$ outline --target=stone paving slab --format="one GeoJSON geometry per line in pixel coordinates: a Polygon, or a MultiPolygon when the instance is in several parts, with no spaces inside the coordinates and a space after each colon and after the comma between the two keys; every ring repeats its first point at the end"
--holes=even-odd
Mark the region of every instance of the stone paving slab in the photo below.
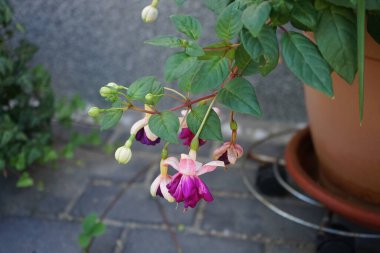
{"type": "Polygon", "coordinates": [[[229,239],[227,238],[212,238],[205,236],[201,236],[186,234],[179,234],[179,240],[183,249],[184,253],[202,252],[213,253],[231,252],[232,253],[263,253],[264,248],[262,244],[250,241],[229,239]]]}
{"type": "MultiPolygon", "coordinates": [[[[252,199],[238,199],[217,197],[214,202],[206,206],[204,213],[203,229],[210,230],[215,229],[228,232],[229,233],[240,232],[252,235],[260,235],[275,240],[312,243],[315,236],[314,231],[288,221],[278,215],[273,213],[256,200],[252,199]]],[[[312,208],[298,211],[308,213],[309,216],[317,216],[321,217],[321,213],[316,213],[316,209],[312,208]]]]}
{"type": "Polygon", "coordinates": [[[140,230],[135,230],[131,231],[127,234],[127,238],[124,244],[124,248],[123,253],[177,253],[177,251],[173,244],[172,239],[167,231],[157,230],[142,230],[138,229],[140,230]]]}

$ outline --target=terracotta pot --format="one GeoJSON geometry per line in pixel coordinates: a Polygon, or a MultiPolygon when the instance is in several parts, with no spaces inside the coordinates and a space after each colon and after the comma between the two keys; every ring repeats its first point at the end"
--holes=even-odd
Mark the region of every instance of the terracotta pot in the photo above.
{"type": "Polygon", "coordinates": [[[331,190],[339,188],[350,194],[373,203],[380,204],[380,46],[367,34],[366,41],[365,80],[365,94],[364,117],[363,123],[360,128],[359,121],[358,84],[357,77],[352,85],[348,84],[336,74],[332,74],[334,86],[335,99],[331,99],[309,87],[305,86],[306,101],[312,137],[320,165],[321,183],[331,190]]]}

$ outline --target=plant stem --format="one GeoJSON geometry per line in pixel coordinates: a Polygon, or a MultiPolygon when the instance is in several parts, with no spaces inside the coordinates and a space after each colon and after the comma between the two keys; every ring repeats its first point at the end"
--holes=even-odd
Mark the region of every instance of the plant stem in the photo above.
{"type": "Polygon", "coordinates": [[[204,51],[225,51],[239,46],[241,44],[237,43],[235,44],[234,44],[222,47],[214,48],[203,48],[204,51]]]}
{"type": "Polygon", "coordinates": [[[206,122],[210,112],[212,109],[212,107],[216,99],[216,97],[214,97],[210,104],[201,124],[196,134],[193,139],[198,139],[201,132],[206,122]]]}
{"type": "Polygon", "coordinates": [[[164,88],[164,89],[172,92],[178,95],[184,99],[186,101],[188,98],[176,90],[171,88],[165,87],[164,88]]]}
{"type": "Polygon", "coordinates": [[[364,110],[364,60],[365,54],[364,50],[365,44],[365,0],[358,0],[357,3],[357,33],[358,45],[357,43],[358,49],[358,63],[359,85],[359,101],[360,121],[360,126],[362,125],[364,110]]]}
{"type": "Polygon", "coordinates": [[[168,109],[171,111],[175,111],[186,107],[192,106],[191,105],[199,102],[205,100],[215,97],[217,94],[217,92],[215,92],[211,94],[200,98],[192,101],[189,101],[189,102],[179,106],[171,108],[172,109],[168,109]]]}

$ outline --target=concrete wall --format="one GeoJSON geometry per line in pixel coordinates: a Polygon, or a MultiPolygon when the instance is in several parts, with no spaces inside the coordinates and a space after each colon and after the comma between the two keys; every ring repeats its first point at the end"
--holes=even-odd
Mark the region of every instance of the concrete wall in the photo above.
{"type": "MultiPolygon", "coordinates": [[[[161,34],[175,34],[175,30],[168,19],[171,14],[185,12],[195,15],[202,20],[204,37],[201,41],[205,43],[215,41],[213,34],[214,19],[213,14],[203,7],[201,0],[188,1],[183,7],[178,7],[174,4],[174,0],[161,0],[159,7],[159,18],[156,23],[147,25],[140,20],[140,13],[142,9],[150,1],[140,0],[11,0],[14,6],[17,21],[22,22],[28,30],[27,37],[39,46],[40,50],[35,58],[35,62],[43,63],[52,74],[53,85],[58,93],[63,94],[79,93],[91,103],[96,104],[101,103],[101,99],[98,95],[98,88],[111,81],[122,84],[129,83],[144,75],[155,75],[161,78],[163,71],[163,63],[172,50],[145,45],[143,41],[161,34]]],[[[263,78],[258,76],[251,79],[256,87],[264,114],[263,118],[267,120],[284,121],[306,121],[304,106],[302,84],[283,66],[279,66],[269,77],[263,78]]]]}

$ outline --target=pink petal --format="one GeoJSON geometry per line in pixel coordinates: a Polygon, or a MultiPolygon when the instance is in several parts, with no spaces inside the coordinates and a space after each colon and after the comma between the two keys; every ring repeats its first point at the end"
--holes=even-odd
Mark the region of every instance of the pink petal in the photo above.
{"type": "Polygon", "coordinates": [[[232,147],[228,149],[227,152],[228,160],[231,164],[235,164],[238,157],[237,158],[237,154],[233,148],[232,147]]]}
{"type": "Polygon", "coordinates": [[[182,154],[181,157],[179,167],[179,169],[182,174],[189,175],[195,175],[196,171],[196,164],[195,160],[194,160],[190,158],[189,159],[187,155],[182,154]]]}
{"type": "Polygon", "coordinates": [[[242,147],[238,144],[236,144],[234,145],[235,149],[236,153],[237,151],[237,157],[239,158],[243,155],[244,151],[242,147]]]}
{"type": "Polygon", "coordinates": [[[225,142],[222,146],[215,150],[213,154],[213,159],[217,160],[218,159],[225,153],[230,146],[230,142],[225,142]]]}
{"type": "Polygon", "coordinates": [[[164,165],[166,165],[170,166],[178,171],[180,171],[179,162],[177,158],[173,157],[170,157],[166,159],[163,162],[164,165]]]}
{"type": "Polygon", "coordinates": [[[216,167],[225,167],[225,165],[223,161],[213,161],[204,165],[196,172],[197,176],[199,176],[206,173],[210,172],[216,169],[216,167]]]}

